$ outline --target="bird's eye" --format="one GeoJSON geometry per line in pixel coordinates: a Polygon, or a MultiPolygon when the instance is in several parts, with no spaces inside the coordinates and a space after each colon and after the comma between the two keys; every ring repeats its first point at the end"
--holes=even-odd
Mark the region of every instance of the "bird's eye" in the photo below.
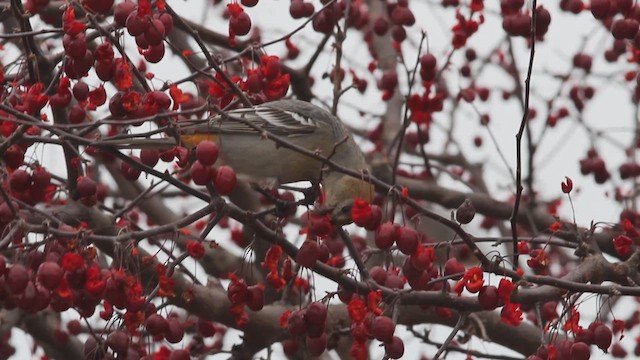
{"type": "Polygon", "coordinates": [[[340,210],[341,213],[350,213],[352,208],[352,205],[345,205],[341,207],[340,210]]]}

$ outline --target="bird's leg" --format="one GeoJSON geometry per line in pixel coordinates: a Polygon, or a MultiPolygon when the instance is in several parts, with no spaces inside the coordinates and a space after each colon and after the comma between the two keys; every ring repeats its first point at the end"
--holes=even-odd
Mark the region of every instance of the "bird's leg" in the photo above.
{"type": "Polygon", "coordinates": [[[319,184],[312,184],[312,186],[301,191],[304,196],[304,199],[300,202],[301,204],[306,206],[310,206],[315,204],[316,200],[321,194],[321,192],[319,184]]]}
{"type": "Polygon", "coordinates": [[[283,217],[288,214],[292,206],[297,206],[297,203],[289,201],[283,200],[279,197],[275,188],[270,187],[266,187],[266,188],[255,183],[250,183],[253,189],[261,194],[270,201],[274,203],[275,207],[274,215],[278,217],[283,217]]]}

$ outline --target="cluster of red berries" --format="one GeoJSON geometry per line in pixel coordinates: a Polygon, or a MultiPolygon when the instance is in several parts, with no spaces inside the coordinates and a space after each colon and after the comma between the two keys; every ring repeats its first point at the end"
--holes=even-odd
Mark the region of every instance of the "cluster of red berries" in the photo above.
{"type": "Polygon", "coordinates": [[[601,184],[605,182],[610,178],[610,174],[607,169],[604,161],[598,154],[594,149],[590,149],[587,153],[587,157],[581,160],[580,161],[580,170],[583,175],[593,174],[595,179],[596,183],[601,184]]]}
{"type": "Polygon", "coordinates": [[[297,352],[300,347],[301,341],[304,338],[307,349],[310,355],[314,356],[318,356],[324,352],[327,348],[328,342],[328,336],[325,330],[328,310],[326,305],[321,302],[317,301],[311,303],[305,308],[291,312],[286,314],[286,326],[292,338],[288,340],[286,346],[284,341],[283,343],[286,355],[292,356],[297,352]]]}
{"type": "MultiPolygon", "coordinates": [[[[531,27],[532,17],[530,12],[521,10],[525,2],[521,0],[501,1],[501,12],[503,16],[503,28],[509,35],[527,38],[531,37],[531,27]]],[[[536,13],[535,34],[537,39],[542,39],[547,32],[551,21],[551,17],[549,11],[542,6],[538,6],[535,11],[536,13]]]]}
{"type": "Polygon", "coordinates": [[[142,1],[138,5],[128,0],[116,5],[114,11],[114,20],[117,26],[126,28],[128,33],[135,38],[136,43],[141,53],[148,62],[157,63],[164,57],[165,51],[164,39],[169,35],[173,28],[173,19],[171,15],[158,9],[154,10],[148,2],[142,1]]]}

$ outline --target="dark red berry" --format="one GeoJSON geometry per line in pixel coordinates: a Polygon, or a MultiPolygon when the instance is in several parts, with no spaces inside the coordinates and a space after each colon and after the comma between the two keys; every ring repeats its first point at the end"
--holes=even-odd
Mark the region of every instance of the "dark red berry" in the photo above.
{"type": "Polygon", "coordinates": [[[377,317],[372,321],[370,331],[373,336],[378,340],[384,342],[389,342],[393,340],[393,336],[395,329],[395,325],[392,319],[386,316],[381,316],[377,317]]]}

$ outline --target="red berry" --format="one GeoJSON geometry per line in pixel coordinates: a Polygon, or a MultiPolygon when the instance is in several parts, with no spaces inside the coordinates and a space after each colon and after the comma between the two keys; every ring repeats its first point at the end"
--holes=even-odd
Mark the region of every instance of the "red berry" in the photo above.
{"type": "Polygon", "coordinates": [[[114,0],[85,0],[84,5],[93,11],[97,13],[105,14],[105,15],[110,11],[113,6],[114,2],[114,0]]]}
{"type": "Polygon", "coordinates": [[[258,4],[258,0],[241,0],[242,5],[243,5],[247,7],[252,7],[258,4]]]}
{"type": "Polygon", "coordinates": [[[453,277],[454,280],[458,280],[461,279],[466,269],[465,269],[464,265],[459,262],[456,258],[451,258],[446,261],[445,266],[444,275],[447,276],[458,274],[456,277],[453,277]]]}
{"type": "Polygon", "coordinates": [[[570,346],[570,354],[571,360],[588,360],[590,357],[590,349],[588,345],[584,343],[580,342],[577,342],[570,346]]]}
{"type": "Polygon", "coordinates": [[[391,33],[393,40],[399,43],[404,41],[405,40],[407,36],[406,31],[403,26],[397,25],[396,25],[392,27],[391,33]]]}
{"type": "Polygon", "coordinates": [[[249,16],[246,12],[240,12],[236,17],[231,17],[229,23],[229,27],[230,33],[237,35],[244,35],[248,34],[251,28],[251,20],[249,16]]]}
{"type": "Polygon", "coordinates": [[[65,50],[65,54],[74,59],[75,60],[82,58],[87,50],[88,49],[86,37],[83,33],[73,36],[65,34],[63,38],[63,46],[65,50]]]}
{"type": "Polygon", "coordinates": [[[392,340],[384,345],[387,356],[392,359],[399,359],[403,356],[404,352],[404,344],[402,340],[397,336],[393,336],[392,340]]]}
{"type": "Polygon", "coordinates": [[[12,191],[17,192],[23,192],[30,188],[33,180],[31,174],[24,170],[18,169],[12,173],[9,179],[9,185],[12,191]]]}
{"type": "Polygon", "coordinates": [[[66,327],[68,332],[73,335],[77,335],[81,333],[82,331],[82,326],[79,320],[72,320],[68,322],[66,327]]]}
{"type": "Polygon", "coordinates": [[[305,4],[303,0],[292,0],[289,8],[289,12],[292,17],[292,18],[297,19],[304,17],[304,6],[305,4]]]}
{"type": "Polygon", "coordinates": [[[379,316],[372,320],[370,331],[373,336],[378,340],[384,342],[390,342],[393,340],[393,336],[395,329],[395,325],[392,319],[386,316],[379,316]]]}
{"type": "Polygon", "coordinates": [[[135,10],[135,5],[132,1],[128,1],[128,0],[123,2],[116,5],[114,9],[114,20],[117,25],[121,27],[125,27],[128,16],[135,10]]]}
{"type": "Polygon", "coordinates": [[[4,275],[5,274],[7,270],[6,263],[6,258],[3,256],[5,255],[0,255],[0,276],[4,275]]]}
{"type": "Polygon", "coordinates": [[[168,360],[187,360],[191,359],[191,355],[190,355],[189,351],[188,351],[184,349],[179,349],[171,352],[171,353],[168,360]]]}
{"type": "Polygon", "coordinates": [[[286,339],[282,341],[283,352],[289,357],[293,357],[298,351],[300,347],[300,343],[297,341],[293,339],[286,339]]]}
{"type": "Polygon", "coordinates": [[[191,166],[190,170],[190,174],[195,185],[205,185],[211,182],[211,168],[202,164],[200,161],[195,161],[191,166]]]}
{"type": "Polygon", "coordinates": [[[380,89],[385,90],[391,91],[395,89],[397,87],[398,83],[398,77],[397,73],[394,69],[390,69],[385,72],[382,77],[379,84],[380,89]]]}
{"type": "Polygon", "coordinates": [[[165,34],[165,30],[164,25],[162,21],[158,19],[152,19],[148,27],[144,33],[144,37],[149,45],[157,45],[161,43],[164,39],[165,34]]]}
{"type": "Polygon", "coordinates": [[[370,269],[369,273],[372,279],[377,283],[381,285],[384,285],[387,279],[388,274],[386,270],[380,266],[375,266],[370,269]]]}
{"type": "Polygon", "coordinates": [[[632,18],[622,18],[613,22],[611,28],[611,32],[615,39],[633,39],[638,32],[640,25],[638,21],[632,18]]]}
{"type": "Polygon", "coordinates": [[[64,274],[63,270],[57,263],[49,261],[45,261],[38,267],[37,276],[38,281],[41,285],[50,290],[53,290],[57,288],[64,274]]]}
{"type": "Polygon", "coordinates": [[[82,176],[77,179],[77,190],[80,197],[87,198],[93,196],[97,190],[97,186],[94,180],[88,177],[82,176]]]}
{"type": "Polygon", "coordinates": [[[149,26],[149,22],[145,16],[138,16],[138,11],[134,9],[128,16],[126,20],[126,24],[127,30],[131,36],[136,36],[142,34],[146,31],[149,26]]]}
{"type": "Polygon", "coordinates": [[[461,224],[466,224],[470,223],[473,219],[475,215],[475,209],[470,200],[466,199],[462,205],[460,205],[456,211],[456,220],[461,224]]]}
{"type": "Polygon", "coordinates": [[[389,24],[387,20],[383,17],[378,17],[374,23],[373,28],[374,33],[379,36],[383,36],[387,33],[389,28],[389,24]]]}
{"type": "Polygon", "coordinates": [[[74,96],[78,101],[82,101],[86,100],[89,96],[89,89],[88,85],[84,82],[82,81],[78,81],[74,86],[72,91],[74,96]]]}
{"type": "Polygon", "coordinates": [[[612,339],[612,333],[611,329],[607,326],[602,324],[597,326],[593,332],[594,340],[594,344],[602,350],[606,352],[611,345],[612,339]]]}
{"type": "Polygon", "coordinates": [[[184,330],[183,326],[179,320],[175,318],[168,319],[168,325],[166,333],[165,332],[165,337],[167,341],[174,344],[179,342],[183,340],[184,334],[184,330]]]}
{"type": "Polygon", "coordinates": [[[612,346],[611,351],[611,355],[615,358],[626,358],[628,354],[626,350],[619,344],[621,343],[616,343],[612,346]]]}
{"type": "Polygon", "coordinates": [[[436,57],[432,54],[428,53],[423,55],[420,58],[420,64],[422,68],[431,71],[435,70],[437,62],[436,57]]]}
{"type": "Polygon", "coordinates": [[[319,257],[319,246],[317,242],[312,240],[306,240],[302,245],[298,251],[296,258],[296,262],[302,266],[309,268],[312,268],[315,264],[319,257]]]}
{"type": "Polygon", "coordinates": [[[378,228],[375,235],[375,243],[378,248],[382,249],[386,249],[390,248],[397,239],[398,235],[398,226],[390,222],[386,222],[388,223],[381,224],[378,228]]]}
{"type": "Polygon", "coordinates": [[[73,124],[78,124],[83,123],[87,115],[85,110],[79,105],[75,105],[70,109],[68,117],[69,118],[69,122],[73,124]]]}
{"type": "Polygon", "coordinates": [[[151,314],[145,321],[145,327],[148,332],[153,336],[162,335],[168,328],[168,321],[162,316],[158,314],[151,314]]]}
{"type": "Polygon", "coordinates": [[[159,108],[164,110],[168,109],[171,105],[171,100],[169,96],[165,93],[161,91],[157,90],[156,91],[152,91],[150,94],[153,100],[155,101],[159,108]]]}
{"type": "Polygon", "coordinates": [[[324,303],[316,301],[311,303],[307,308],[305,314],[305,320],[309,326],[314,325],[318,325],[324,327],[325,322],[327,318],[327,307],[324,303]]]}
{"type": "Polygon", "coordinates": [[[160,154],[159,150],[155,149],[143,149],[140,153],[140,161],[147,166],[152,167],[152,168],[157,164],[159,160],[160,154]]]}
{"type": "Polygon", "coordinates": [[[145,60],[151,63],[156,63],[160,62],[163,58],[165,54],[165,48],[164,43],[161,42],[160,44],[148,46],[150,47],[145,51],[143,53],[145,60]]]}
{"type": "Polygon", "coordinates": [[[323,332],[320,336],[316,337],[307,337],[306,340],[307,349],[310,355],[314,356],[318,356],[322,354],[326,350],[327,346],[327,334],[323,332]]]}
{"type": "Polygon", "coordinates": [[[198,144],[196,148],[196,158],[204,165],[210,166],[214,164],[218,157],[219,152],[218,150],[218,146],[215,142],[206,140],[208,141],[203,141],[198,144]]]}
{"type": "Polygon", "coordinates": [[[165,12],[158,16],[158,19],[163,23],[165,31],[165,35],[167,35],[171,33],[174,25],[172,16],[169,13],[165,12]]]}
{"type": "Polygon", "coordinates": [[[289,316],[287,322],[287,326],[288,330],[292,336],[296,337],[300,337],[306,334],[307,329],[307,325],[304,318],[305,310],[298,310],[292,312],[289,316]]]}
{"type": "Polygon", "coordinates": [[[259,286],[256,285],[248,287],[248,291],[247,302],[246,304],[248,308],[254,311],[259,311],[263,308],[264,304],[264,289],[259,286]]]}
{"type": "Polygon", "coordinates": [[[52,107],[57,108],[63,108],[69,105],[72,97],[71,93],[67,90],[64,90],[66,91],[60,93],[60,92],[55,94],[50,97],[49,102],[52,107]]]}
{"type": "MultiPolygon", "coordinates": [[[[128,163],[123,161],[121,164],[121,172],[124,178],[130,181],[134,181],[138,179],[141,173],[141,171],[139,168],[133,167],[128,163]]],[[[137,157],[133,156],[131,158],[136,161],[139,160],[137,157]]]]}
{"type": "Polygon", "coordinates": [[[104,357],[106,350],[102,348],[101,344],[97,340],[92,334],[87,339],[84,344],[83,351],[85,358],[97,358],[99,359],[104,357]]]}
{"type": "Polygon", "coordinates": [[[13,294],[19,294],[23,292],[27,286],[29,278],[28,270],[21,264],[15,264],[11,266],[5,275],[5,285],[9,292],[13,294]]]}
{"type": "Polygon", "coordinates": [[[484,286],[479,290],[478,300],[482,307],[486,310],[492,310],[498,307],[499,301],[498,289],[494,286],[484,286]]]}
{"type": "Polygon", "coordinates": [[[4,154],[2,159],[9,168],[15,169],[22,165],[24,161],[24,151],[21,147],[15,144],[9,147],[4,154]]]}
{"type": "Polygon", "coordinates": [[[117,330],[110,333],[107,338],[106,343],[108,347],[112,349],[116,353],[123,355],[127,353],[129,346],[130,341],[130,337],[128,333],[123,331],[117,330]]]}
{"type": "Polygon", "coordinates": [[[419,234],[415,229],[405,226],[398,229],[398,237],[396,241],[398,248],[402,253],[406,255],[410,255],[414,253],[417,249],[419,242],[419,234]]]}
{"type": "Polygon", "coordinates": [[[216,172],[214,183],[216,190],[222,195],[227,195],[231,193],[235,188],[237,181],[236,173],[231,167],[227,166],[220,166],[216,172]]]}

